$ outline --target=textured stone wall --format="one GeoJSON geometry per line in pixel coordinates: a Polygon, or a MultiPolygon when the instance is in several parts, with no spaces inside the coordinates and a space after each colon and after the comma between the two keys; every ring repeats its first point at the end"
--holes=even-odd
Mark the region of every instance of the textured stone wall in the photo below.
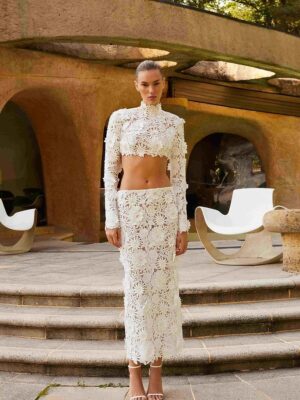
{"type": "Polygon", "coordinates": [[[75,240],[98,241],[100,229],[100,179],[103,138],[106,123],[111,113],[125,104],[132,106],[139,100],[133,84],[132,72],[109,66],[95,65],[64,57],[23,50],[7,49],[2,48],[0,52],[0,111],[9,100],[16,103],[27,115],[33,127],[40,148],[44,177],[48,224],[65,227],[75,232],[75,240]]]}
{"type": "MultiPolygon", "coordinates": [[[[48,223],[70,229],[75,233],[75,240],[98,241],[100,236],[100,194],[101,164],[103,148],[103,136],[107,121],[112,111],[120,108],[137,106],[140,102],[140,96],[133,85],[134,71],[106,65],[94,64],[71,58],[26,50],[0,48],[0,111],[9,100],[15,102],[27,115],[35,132],[40,149],[43,168],[47,209],[48,223]]],[[[187,120],[185,127],[189,153],[197,142],[210,133],[219,132],[238,134],[253,142],[263,162],[268,186],[276,188],[276,201],[290,207],[300,207],[300,118],[243,110],[175,99],[162,107],[183,117],[187,120]]]]}

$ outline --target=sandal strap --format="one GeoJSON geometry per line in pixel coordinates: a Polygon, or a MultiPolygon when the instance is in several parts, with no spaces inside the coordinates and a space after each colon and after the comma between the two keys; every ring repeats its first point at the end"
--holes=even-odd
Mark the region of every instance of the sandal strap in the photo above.
{"type": "Polygon", "coordinates": [[[156,395],[163,396],[163,393],[148,393],[148,396],[155,396],[156,395]]]}
{"type": "Polygon", "coordinates": [[[150,363],[150,367],[157,368],[162,367],[162,364],[158,365],[151,365],[150,363]]]}
{"type": "Polygon", "coordinates": [[[140,365],[134,366],[128,365],[128,368],[137,368],[141,367],[141,363],[140,365]]]}

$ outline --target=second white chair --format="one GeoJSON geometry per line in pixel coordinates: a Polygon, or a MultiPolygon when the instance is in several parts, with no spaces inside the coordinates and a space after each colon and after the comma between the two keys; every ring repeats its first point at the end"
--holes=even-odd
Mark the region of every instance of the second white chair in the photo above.
{"type": "Polygon", "coordinates": [[[232,265],[256,265],[277,262],[282,258],[282,251],[273,247],[271,233],[266,231],[263,226],[263,217],[266,212],[274,209],[273,200],[274,188],[244,188],[244,189],[234,189],[228,214],[225,215],[217,210],[200,206],[196,207],[195,212],[195,222],[197,233],[205,248],[216,263],[232,265]],[[234,254],[225,254],[215,247],[208,237],[209,229],[217,234],[222,235],[222,239],[228,235],[246,234],[244,243],[240,249],[234,254]]]}

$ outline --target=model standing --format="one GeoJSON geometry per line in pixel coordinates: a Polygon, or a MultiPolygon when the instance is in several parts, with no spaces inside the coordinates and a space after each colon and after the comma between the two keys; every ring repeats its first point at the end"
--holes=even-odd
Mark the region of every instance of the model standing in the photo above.
{"type": "Polygon", "coordinates": [[[119,249],[121,262],[124,267],[124,308],[125,344],[130,374],[130,399],[141,400],[147,398],[151,400],[162,400],[163,394],[161,375],[162,359],[166,356],[176,355],[183,348],[181,301],[179,296],[178,279],[175,257],[185,252],[187,248],[187,234],[190,227],[186,211],[186,158],[187,147],[184,137],[184,120],[176,115],[162,110],[160,100],[166,82],[160,67],[155,61],[147,60],[139,64],[136,70],[135,86],[142,99],[139,107],[120,109],[112,113],[107,128],[104,171],[106,220],[105,228],[108,241],[119,249]],[[141,364],[150,364],[148,389],[146,395],[142,381],[141,364]],[[123,168],[124,172],[119,190],[117,188],[119,180],[118,175],[123,168]],[[166,171],[170,170],[170,179],[166,171]]]}

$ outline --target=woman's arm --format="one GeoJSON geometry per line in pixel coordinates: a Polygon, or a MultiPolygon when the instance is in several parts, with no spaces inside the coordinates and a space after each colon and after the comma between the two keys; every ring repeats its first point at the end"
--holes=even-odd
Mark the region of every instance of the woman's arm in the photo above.
{"type": "Polygon", "coordinates": [[[122,171],[122,167],[121,163],[120,146],[121,120],[120,115],[120,109],[112,113],[109,119],[105,143],[104,178],[103,178],[105,190],[105,228],[112,229],[120,227],[117,203],[117,187],[119,180],[118,174],[122,171]]]}
{"type": "Polygon", "coordinates": [[[176,127],[176,132],[173,144],[172,153],[170,160],[170,179],[173,190],[175,194],[176,202],[178,213],[178,232],[187,232],[190,228],[190,223],[187,217],[186,202],[186,190],[188,186],[186,182],[186,159],[185,155],[187,152],[187,145],[185,141],[184,134],[184,126],[185,120],[181,117],[179,123],[176,127]]]}

